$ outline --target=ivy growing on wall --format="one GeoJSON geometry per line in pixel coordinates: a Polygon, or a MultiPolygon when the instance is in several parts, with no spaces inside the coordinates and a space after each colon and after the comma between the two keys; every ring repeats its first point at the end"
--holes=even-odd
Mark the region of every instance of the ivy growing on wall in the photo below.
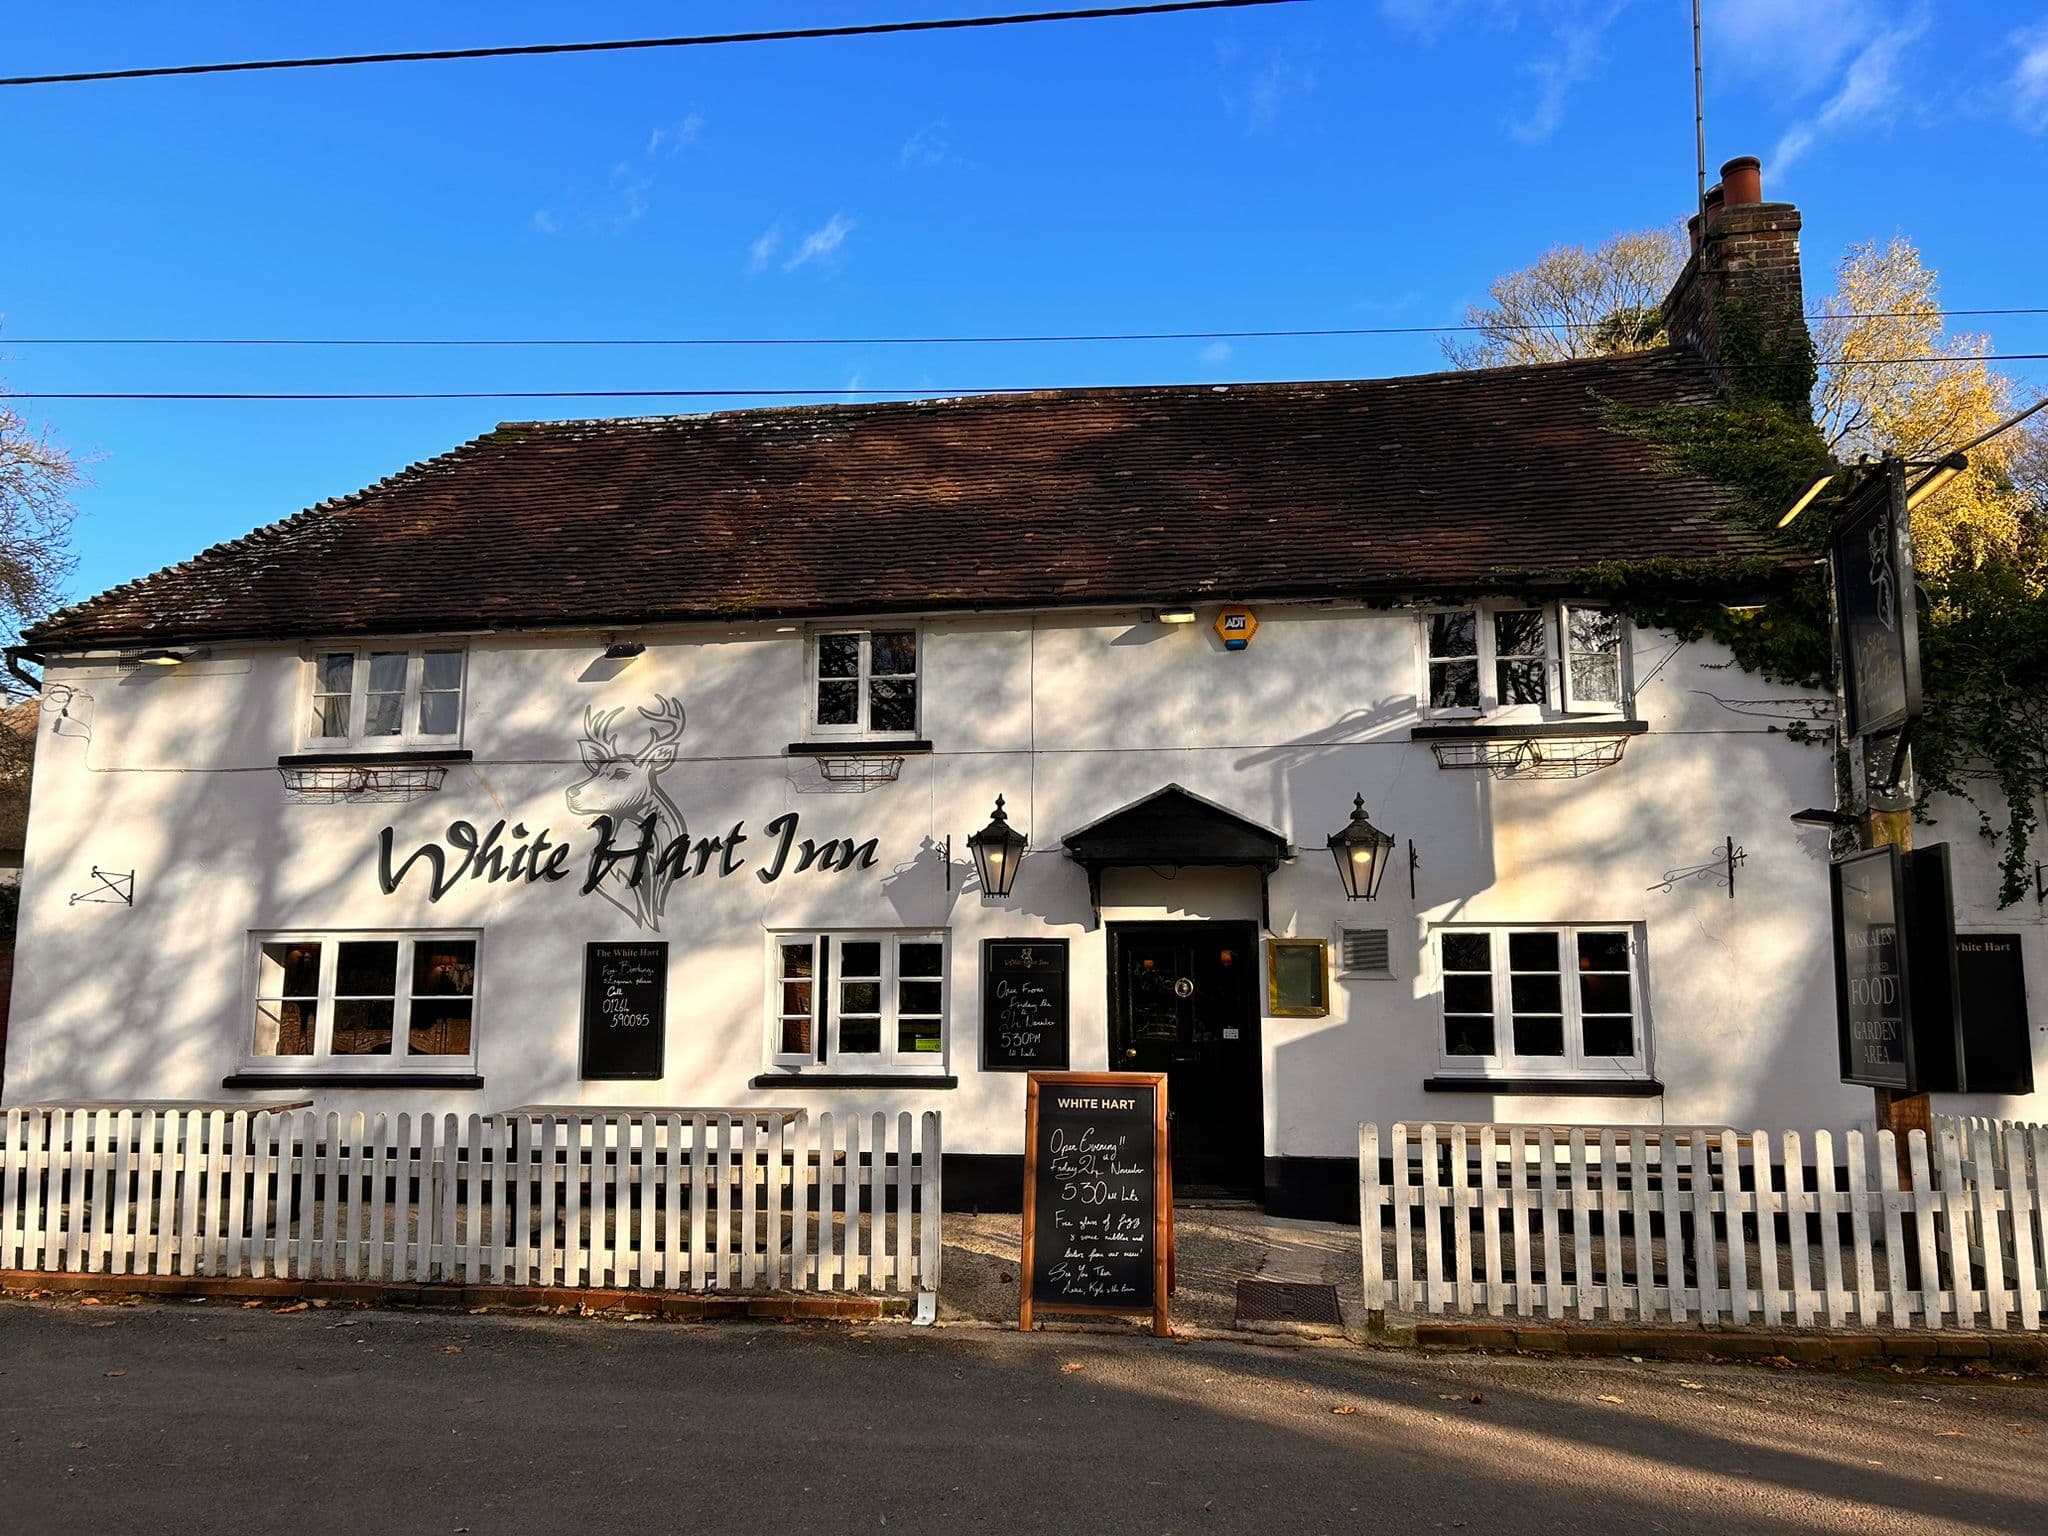
{"type": "MultiPolygon", "coordinates": [[[[1961,797],[1977,809],[1980,834],[2000,844],[2000,905],[2010,905],[2032,891],[2031,861],[2048,771],[2048,563],[2037,541],[2032,557],[1991,557],[1923,579],[1922,669],[1927,708],[1913,738],[1923,820],[1935,793],[1961,797]]],[[[1736,493],[1738,518],[1759,529],[1774,529],[1778,517],[1832,462],[1810,410],[1816,363],[1807,335],[1776,339],[1738,304],[1725,299],[1716,308],[1727,381],[1723,399],[1637,408],[1604,401],[1609,426],[1658,446],[1674,468],[1727,486],[1736,493]]],[[[1840,481],[1789,530],[1777,535],[1791,551],[1811,551],[1814,566],[1764,558],[1745,567],[1695,567],[1671,561],[1621,562],[1574,575],[1580,585],[1618,605],[1638,624],[1660,627],[1685,640],[1712,639],[1726,646],[1743,669],[1784,685],[1829,690],[1835,666],[1824,568],[1819,563],[1840,481]],[[1723,605],[1732,590],[1750,591],[1761,606],[1731,610],[1723,605]]],[[[1818,742],[1822,735],[1795,726],[1791,734],[1818,742]]]]}

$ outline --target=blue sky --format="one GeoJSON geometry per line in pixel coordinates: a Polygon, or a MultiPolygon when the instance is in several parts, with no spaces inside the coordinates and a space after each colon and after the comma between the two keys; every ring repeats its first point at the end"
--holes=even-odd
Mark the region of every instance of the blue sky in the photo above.
{"type": "MultiPolygon", "coordinates": [[[[11,341],[49,335],[787,336],[1272,328],[1453,323],[1493,276],[1546,249],[1682,216],[1695,194],[1687,0],[1313,0],[1262,10],[935,35],[578,57],[364,68],[0,91],[12,217],[0,254],[0,378],[26,391],[248,389],[974,388],[1379,375],[1441,367],[1429,337],[1095,345],[493,351],[56,349],[11,341]]],[[[1761,154],[1767,193],[1803,206],[1810,296],[1849,243],[1906,233],[1940,271],[1951,307],[2048,306],[2048,0],[1935,4],[1879,0],[1706,0],[1709,160],[1761,154]]],[[[25,410],[95,462],[80,501],[78,596],[138,575],[450,447],[501,420],[704,408],[647,401],[283,404],[30,402],[25,410]]],[[[937,0],[438,5],[363,2],[348,7],[43,5],[10,17],[1,73],[837,23],[1010,9],[937,0]]],[[[2004,352],[2048,352],[2046,316],[1981,322],[2004,352]]]]}

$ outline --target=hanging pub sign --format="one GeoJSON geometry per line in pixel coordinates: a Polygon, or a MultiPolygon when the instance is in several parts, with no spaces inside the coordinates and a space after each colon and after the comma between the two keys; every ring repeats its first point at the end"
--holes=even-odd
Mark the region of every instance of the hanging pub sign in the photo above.
{"type": "Polygon", "coordinates": [[[580,1077],[584,1080],[653,1080],[664,1076],[665,1010],[669,945],[664,941],[587,943],[581,1026],[580,1077]]]}
{"type": "Polygon", "coordinates": [[[1068,951],[1067,940],[990,940],[983,941],[981,1009],[982,1067],[985,1071],[1065,1070],[1069,1064],[1068,951]]]}
{"type": "Polygon", "coordinates": [[[1955,1091],[1961,1088],[1953,905],[1946,844],[1902,854],[1893,846],[1851,854],[1830,866],[1841,1081],[1903,1092],[1955,1091]]]}
{"type": "Polygon", "coordinates": [[[1866,476],[1830,536],[1828,558],[1835,592],[1842,677],[1849,735],[1856,738],[1898,730],[1922,711],[1914,573],[1904,467],[1899,461],[1887,459],[1876,474],[1866,476]]]}
{"type": "Polygon", "coordinates": [[[1960,935],[1957,945],[1965,1072],[1971,1092],[2026,1094],[2034,1090],[2031,1031],[2027,1008],[2021,933],[1977,934],[1960,935]]]}
{"type": "Polygon", "coordinates": [[[1033,1072],[1028,1080],[1019,1330],[1031,1330],[1037,1312],[1151,1315],[1154,1335],[1171,1336],[1168,1303],[1172,1224],[1172,1190],[1167,1123],[1166,1074],[1033,1072]]]}

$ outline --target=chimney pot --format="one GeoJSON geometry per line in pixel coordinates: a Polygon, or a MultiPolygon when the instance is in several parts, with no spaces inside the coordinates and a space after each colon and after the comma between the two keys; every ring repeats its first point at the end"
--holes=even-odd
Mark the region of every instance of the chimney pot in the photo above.
{"type": "Polygon", "coordinates": [[[1741,156],[1726,162],[1721,170],[1725,202],[1730,207],[1756,204],[1763,202],[1759,158],[1752,156],[1741,156]]]}

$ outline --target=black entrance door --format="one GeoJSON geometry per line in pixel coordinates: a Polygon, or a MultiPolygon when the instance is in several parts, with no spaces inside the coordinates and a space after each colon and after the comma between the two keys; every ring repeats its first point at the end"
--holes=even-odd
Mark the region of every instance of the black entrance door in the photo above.
{"type": "Polygon", "coordinates": [[[1111,1067],[1120,1070],[1167,1073],[1174,1182],[1179,1194],[1254,1194],[1262,1187],[1263,1111],[1260,1078],[1257,928],[1248,922],[1114,923],[1109,928],[1111,1067]]]}

